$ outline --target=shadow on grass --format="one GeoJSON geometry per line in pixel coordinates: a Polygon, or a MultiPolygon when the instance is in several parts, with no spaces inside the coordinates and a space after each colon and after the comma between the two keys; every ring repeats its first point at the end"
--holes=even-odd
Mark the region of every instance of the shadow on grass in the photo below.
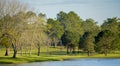
{"type": "Polygon", "coordinates": [[[31,59],[27,57],[19,57],[15,58],[9,57],[0,57],[0,64],[7,64],[20,63],[33,62],[32,59],[31,59]]]}
{"type": "MultiPolygon", "coordinates": [[[[50,51],[48,52],[40,52],[40,57],[42,55],[46,56],[53,55],[66,55],[67,54],[66,51],[50,51]]],[[[30,56],[30,55],[29,53],[22,53],[23,56],[30,56]]],[[[31,55],[37,55],[36,56],[38,55],[36,51],[36,54],[34,51],[31,55]]],[[[20,55],[21,55],[21,53],[17,53],[20,55]]]]}
{"type": "Polygon", "coordinates": [[[2,62],[1,60],[0,64],[13,64],[13,62],[3,62],[5,61],[2,62]]]}
{"type": "Polygon", "coordinates": [[[41,52],[41,54],[45,54],[52,55],[86,55],[86,52],[81,52],[75,51],[73,54],[72,52],[67,54],[67,52],[65,51],[50,51],[49,53],[43,52],[41,52]]]}
{"type": "Polygon", "coordinates": [[[40,53],[43,54],[41,53],[45,54],[54,55],[66,55],[67,54],[66,51],[51,51],[47,53],[45,52],[40,53]]]}

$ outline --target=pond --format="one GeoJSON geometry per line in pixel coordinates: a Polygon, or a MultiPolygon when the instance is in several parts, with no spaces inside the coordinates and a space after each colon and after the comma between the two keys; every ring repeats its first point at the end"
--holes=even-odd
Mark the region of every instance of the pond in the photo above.
{"type": "Polygon", "coordinates": [[[105,59],[99,59],[95,58],[97,59],[91,58],[86,58],[84,59],[75,59],[62,61],[58,61],[44,62],[36,62],[32,63],[20,64],[0,64],[0,66],[120,66],[120,59],[116,59],[114,58],[110,59],[106,58],[107,59],[103,58],[105,59]]]}

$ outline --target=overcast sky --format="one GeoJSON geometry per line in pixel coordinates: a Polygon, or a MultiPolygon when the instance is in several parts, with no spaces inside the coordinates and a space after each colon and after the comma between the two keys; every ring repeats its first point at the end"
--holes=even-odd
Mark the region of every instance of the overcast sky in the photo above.
{"type": "Polygon", "coordinates": [[[56,18],[56,14],[60,12],[61,11],[63,11],[67,12],[72,11],[76,12],[81,18],[85,20],[85,19],[89,18],[93,18],[94,20],[98,22],[98,24],[102,24],[105,19],[113,17],[120,17],[120,0],[20,0],[21,2],[28,3],[30,7],[33,7],[35,12],[39,13],[40,12],[45,13],[49,19],[49,17],[53,18],[56,18]]]}

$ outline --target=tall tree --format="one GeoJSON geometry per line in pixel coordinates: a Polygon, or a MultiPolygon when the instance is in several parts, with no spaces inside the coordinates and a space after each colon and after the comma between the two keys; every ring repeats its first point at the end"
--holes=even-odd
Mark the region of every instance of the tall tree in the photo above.
{"type": "MultiPolygon", "coordinates": [[[[9,32],[8,28],[10,28],[9,25],[10,27],[9,22],[10,20],[11,22],[11,18],[10,15],[7,14],[7,15],[2,18],[2,19],[0,20],[5,22],[1,22],[2,27],[1,28],[1,29],[2,31],[0,32],[4,31],[5,32],[9,32]],[[6,28],[4,29],[2,29],[2,28],[6,28]],[[9,20],[9,21],[8,22],[8,20],[9,20]],[[7,26],[6,27],[6,25],[7,25],[7,26]]],[[[2,43],[6,48],[5,56],[8,56],[9,51],[8,50],[9,46],[10,47],[9,43],[10,44],[8,35],[5,35],[6,33],[1,36],[1,41],[2,43]]]]}
{"type": "Polygon", "coordinates": [[[40,56],[40,50],[41,46],[44,46],[47,40],[47,34],[45,33],[46,25],[42,24],[46,21],[43,22],[41,18],[37,17],[40,19],[32,25],[34,26],[33,30],[33,35],[32,33],[33,38],[32,39],[34,43],[38,50],[38,56],[40,56]]]}
{"type": "Polygon", "coordinates": [[[92,51],[93,53],[94,51],[94,39],[90,32],[85,32],[83,36],[80,38],[80,43],[79,41],[80,45],[79,48],[80,48],[87,52],[88,56],[90,56],[92,51]]]}
{"type": "Polygon", "coordinates": [[[71,31],[65,31],[61,39],[62,39],[63,44],[67,47],[67,54],[71,53],[75,53],[75,48],[78,44],[79,34],[76,33],[71,31]]]}
{"type": "Polygon", "coordinates": [[[40,47],[44,44],[47,39],[46,38],[46,32],[45,34],[46,26],[48,25],[46,25],[44,20],[38,16],[36,15],[34,15],[36,13],[32,12],[29,13],[33,13],[33,15],[28,16],[29,15],[27,11],[27,14],[26,13],[27,17],[25,21],[26,23],[24,31],[23,31],[21,36],[23,40],[24,38],[24,41],[23,41],[26,45],[27,43],[26,48],[30,49],[29,50],[29,55],[33,54],[32,53],[32,49],[34,45],[38,50],[38,57],[40,54],[40,47]]]}
{"type": "Polygon", "coordinates": [[[0,43],[3,47],[4,45],[6,49],[5,56],[8,56],[9,54],[9,48],[11,45],[7,35],[5,36],[3,36],[1,42],[0,43]]]}
{"type": "Polygon", "coordinates": [[[1,5],[3,6],[2,9],[1,6],[0,6],[1,10],[0,8],[0,12],[1,16],[0,18],[3,19],[1,21],[0,28],[2,35],[3,36],[7,36],[10,40],[10,44],[11,42],[14,51],[13,56],[13,58],[16,58],[17,50],[17,49],[21,43],[19,43],[20,41],[21,40],[17,37],[20,37],[22,26],[23,28],[23,19],[20,19],[21,17],[15,14],[18,14],[20,12],[25,12],[26,10],[26,6],[18,1],[14,0],[13,2],[13,0],[7,1],[9,0],[6,1],[0,0],[0,5],[1,5]],[[7,15],[11,17],[8,18],[7,16],[7,19],[5,18],[7,15]],[[20,17],[19,18],[19,19],[16,18],[20,17]],[[18,17],[15,17],[16,16],[18,17]]]}
{"type": "Polygon", "coordinates": [[[108,30],[114,33],[115,34],[115,38],[114,45],[116,45],[116,49],[120,48],[119,46],[120,44],[119,40],[120,38],[119,34],[120,36],[120,18],[114,17],[113,18],[109,18],[105,20],[103,24],[101,26],[102,30],[108,30]],[[117,47],[117,45],[118,45],[118,46],[117,47]]]}
{"type": "MultiPolygon", "coordinates": [[[[58,15],[57,13],[57,19],[61,24],[64,28],[64,32],[65,31],[63,36],[62,37],[62,41],[65,46],[70,47],[70,49],[73,48],[73,52],[76,50],[74,49],[78,44],[79,38],[83,33],[82,26],[81,28],[82,19],[80,19],[80,18],[77,14],[72,11],[71,11],[68,13],[66,13],[61,11],[58,15]],[[67,43],[63,41],[66,40],[67,40],[66,36],[67,38],[67,36],[71,38],[68,38],[72,40],[70,40],[70,43],[65,44],[67,43]],[[68,44],[72,44],[74,46],[72,47],[68,44]],[[67,35],[66,33],[67,31],[67,35]],[[73,39],[71,39],[72,37],[73,39]],[[71,33],[68,33],[69,32],[71,33]],[[73,34],[74,34],[74,35],[73,36],[73,34]],[[63,40],[63,39],[64,39],[65,40],[63,40]],[[73,43],[71,43],[71,42],[72,42],[73,43]]],[[[69,42],[69,41],[68,40],[68,42],[69,42]]]]}
{"type": "MultiPolygon", "coordinates": [[[[85,20],[85,21],[82,22],[82,27],[84,32],[84,35],[80,38],[79,46],[78,46],[78,49],[80,50],[80,49],[83,49],[84,51],[86,51],[85,49],[89,49],[89,47],[92,47],[92,51],[94,51],[94,38],[99,32],[100,31],[100,27],[97,25],[97,22],[96,22],[93,19],[90,18],[85,20]],[[88,44],[87,42],[89,42],[88,44]],[[89,44],[90,42],[91,44],[89,44]],[[85,46],[87,46],[85,47],[85,46]],[[88,47],[88,46],[90,46],[88,47]]],[[[89,52],[88,55],[90,54],[91,50],[89,51],[87,50],[89,52]]]]}
{"type": "Polygon", "coordinates": [[[50,26],[49,30],[48,34],[50,35],[49,38],[50,36],[53,41],[54,48],[56,45],[57,45],[60,40],[62,35],[63,35],[64,29],[63,31],[63,26],[61,26],[59,21],[51,19],[50,17],[47,22],[49,27],[50,25],[51,27],[50,26]]]}
{"type": "Polygon", "coordinates": [[[98,52],[106,54],[104,55],[107,56],[107,53],[112,50],[113,50],[113,49],[115,46],[115,44],[113,43],[115,39],[114,34],[115,33],[113,33],[109,30],[104,30],[102,31],[97,35],[96,40],[96,48],[97,46],[96,51],[98,52]]]}

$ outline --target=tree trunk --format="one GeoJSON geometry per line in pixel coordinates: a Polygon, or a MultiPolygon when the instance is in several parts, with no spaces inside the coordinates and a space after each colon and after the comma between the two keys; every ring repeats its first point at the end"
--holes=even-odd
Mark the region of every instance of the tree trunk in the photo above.
{"type": "Polygon", "coordinates": [[[38,49],[38,56],[40,56],[40,46],[38,49]]]}
{"type": "Polygon", "coordinates": [[[22,48],[21,46],[21,57],[23,53],[22,48]]]}
{"type": "Polygon", "coordinates": [[[70,47],[70,53],[72,53],[72,47],[70,47]]]}
{"type": "Polygon", "coordinates": [[[90,51],[87,52],[88,56],[90,56],[90,51]]]}
{"type": "Polygon", "coordinates": [[[56,43],[53,43],[53,47],[56,48],[56,43]]]}
{"type": "Polygon", "coordinates": [[[8,56],[9,55],[7,46],[6,49],[5,56],[8,56]]]}
{"type": "Polygon", "coordinates": [[[106,49],[104,53],[105,55],[106,57],[107,55],[107,51],[106,49]]]}
{"type": "Polygon", "coordinates": [[[73,49],[72,53],[75,54],[75,47],[73,47],[73,49]]]}
{"type": "Polygon", "coordinates": [[[27,55],[27,47],[25,50],[25,55],[27,55]]]}
{"type": "Polygon", "coordinates": [[[17,50],[13,43],[12,42],[12,46],[14,53],[13,54],[13,58],[16,58],[17,52],[17,50]]]}
{"type": "Polygon", "coordinates": [[[67,45],[67,54],[69,54],[69,47],[67,45]]]}
{"type": "Polygon", "coordinates": [[[29,56],[31,56],[32,52],[32,45],[30,45],[29,56]]]}
{"type": "Polygon", "coordinates": [[[14,51],[13,58],[16,58],[17,52],[17,50],[15,48],[14,51]]]}
{"type": "Polygon", "coordinates": [[[80,48],[78,46],[78,53],[80,53],[80,48]]]}

